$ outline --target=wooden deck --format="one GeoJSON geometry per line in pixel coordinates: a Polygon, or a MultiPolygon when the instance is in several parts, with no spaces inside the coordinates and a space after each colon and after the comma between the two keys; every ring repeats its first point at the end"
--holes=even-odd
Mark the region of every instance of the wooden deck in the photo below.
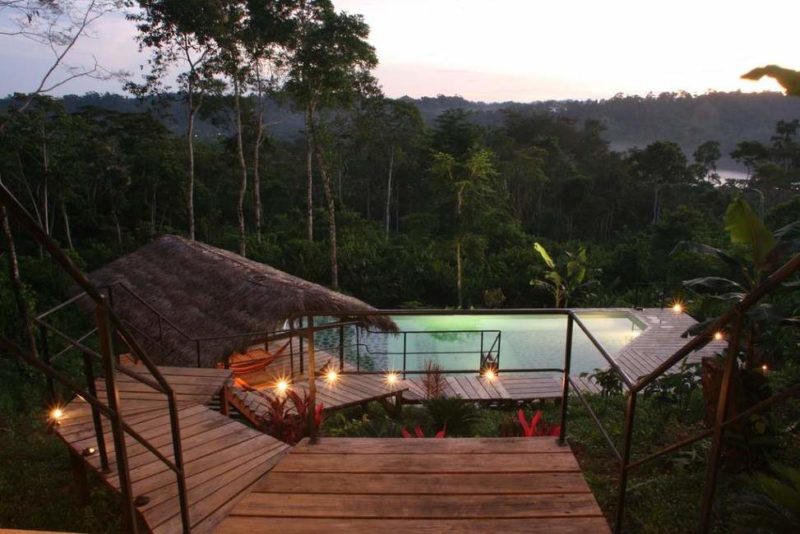
{"type": "MultiPolygon", "coordinates": [[[[617,355],[612,355],[625,373],[634,380],[649,374],[690,340],[681,336],[685,330],[697,323],[692,317],[684,313],[676,313],[670,308],[646,308],[632,312],[647,325],[644,331],[619,351],[617,355]]],[[[698,363],[704,356],[710,356],[721,351],[726,345],[726,341],[713,341],[701,349],[689,355],[688,363],[698,363]]],[[[672,370],[678,370],[681,364],[677,364],[672,370]]]]}
{"type": "MultiPolygon", "coordinates": [[[[488,381],[484,378],[477,375],[462,374],[446,376],[443,397],[453,397],[457,396],[465,400],[484,403],[519,402],[536,400],[557,399],[561,398],[562,393],[561,378],[547,374],[530,374],[522,375],[501,375],[492,381],[488,381]]],[[[400,382],[408,387],[408,391],[404,396],[404,400],[419,401],[426,399],[426,394],[422,376],[408,379],[400,382]]]]}
{"type": "MultiPolygon", "coordinates": [[[[160,368],[176,394],[192,527],[193,532],[206,532],[212,529],[250,486],[273,466],[287,448],[283,443],[233,420],[205,406],[231,378],[228,370],[180,368],[160,368]]],[[[126,437],[126,446],[134,496],[147,501],[138,508],[141,519],[151,531],[161,533],[181,532],[182,528],[175,475],[165,464],[132,437],[126,437]]],[[[121,373],[116,373],[120,394],[120,409],[126,422],[166,457],[173,459],[173,449],[167,404],[164,395],[121,373]]],[[[119,481],[116,471],[115,448],[108,421],[103,421],[111,473],[102,473],[99,454],[81,455],[87,448],[97,446],[89,404],[77,397],[64,408],[64,416],[56,431],[77,458],[81,459],[113,489],[119,491],[119,481]]],[[[105,400],[104,385],[98,381],[98,395],[105,400]]],[[[136,366],[136,371],[149,375],[143,367],[136,366]]]]}
{"type": "MultiPolygon", "coordinates": [[[[385,402],[391,397],[395,398],[395,407],[399,396],[403,395],[407,388],[403,386],[389,387],[381,376],[369,375],[344,375],[339,377],[335,385],[329,385],[324,379],[316,379],[316,399],[318,403],[322,403],[325,410],[331,411],[375,401],[385,402]]],[[[257,391],[251,391],[235,385],[229,389],[228,402],[248,420],[256,426],[260,425],[269,409],[269,401],[275,394],[273,387],[274,382],[270,382],[259,385],[257,391]]],[[[290,387],[302,397],[308,389],[308,382],[299,377],[290,387]]]]}
{"type": "Polygon", "coordinates": [[[314,446],[304,441],[284,456],[271,472],[261,478],[216,529],[217,533],[274,532],[347,532],[403,531],[608,533],[608,525],[587,485],[570,448],[558,446],[554,438],[476,438],[456,439],[324,438],[314,446]]]}

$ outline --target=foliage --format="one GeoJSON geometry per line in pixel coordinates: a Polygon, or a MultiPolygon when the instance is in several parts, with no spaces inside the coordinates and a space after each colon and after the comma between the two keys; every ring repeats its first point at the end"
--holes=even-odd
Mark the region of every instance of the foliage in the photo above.
{"type": "Polygon", "coordinates": [[[471,435],[474,426],[478,418],[478,410],[474,404],[463,400],[457,397],[439,397],[423,400],[423,406],[430,417],[434,428],[439,429],[446,429],[449,435],[456,437],[471,435]]]}
{"type": "Polygon", "coordinates": [[[644,390],[644,396],[668,404],[674,405],[678,410],[683,411],[687,409],[692,397],[692,395],[700,381],[699,368],[699,364],[689,364],[687,360],[683,360],[680,365],[679,369],[675,372],[670,372],[660,377],[644,390]]]}
{"type": "Polygon", "coordinates": [[[793,468],[781,465],[775,465],[771,468],[772,474],[762,473],[756,473],[745,479],[746,488],[736,499],[735,519],[737,525],[756,533],[781,533],[797,532],[800,528],[800,469],[793,468]]]}
{"type": "Polygon", "coordinates": [[[618,373],[613,368],[603,369],[599,369],[595,368],[593,373],[581,373],[580,376],[589,378],[599,386],[603,397],[608,397],[621,394],[623,385],[622,381],[618,373]]]}
{"type": "Polygon", "coordinates": [[[587,251],[585,247],[580,247],[577,253],[564,252],[567,261],[559,266],[542,245],[536,242],[533,249],[538,253],[548,270],[543,276],[544,280],[535,279],[530,282],[533,286],[545,289],[551,294],[556,308],[566,308],[570,300],[577,301],[591,296],[589,290],[597,284],[597,280],[591,279],[592,271],[588,266],[587,251]]]}
{"type": "Polygon", "coordinates": [[[46,429],[44,418],[28,414],[8,417],[0,413],[0,523],[5,528],[10,528],[99,533],[115,532],[121,529],[117,496],[98,479],[91,477],[91,506],[81,507],[73,488],[69,454],[62,441],[46,429]]]}
{"type": "Polygon", "coordinates": [[[529,422],[523,409],[517,410],[517,419],[522,429],[522,435],[526,437],[547,436],[560,436],[561,426],[548,423],[542,419],[544,413],[538,409],[533,415],[529,422]]]}
{"type": "Polygon", "coordinates": [[[443,394],[445,389],[446,383],[441,366],[437,363],[430,361],[426,361],[425,366],[425,374],[422,380],[425,393],[427,399],[440,398],[443,394]]]}
{"type": "MultiPolygon", "coordinates": [[[[401,434],[403,438],[424,438],[426,437],[424,432],[420,426],[416,426],[414,429],[414,434],[412,435],[405,427],[401,427],[401,434]]],[[[440,430],[432,437],[436,438],[444,438],[446,434],[446,426],[440,430]]]]}
{"type": "Polygon", "coordinates": [[[310,398],[306,392],[302,397],[292,390],[288,390],[285,395],[265,395],[267,402],[268,409],[264,416],[261,428],[264,432],[280,440],[292,445],[296,444],[304,437],[308,435],[308,421],[309,413],[313,408],[313,424],[317,430],[321,426],[323,419],[323,406],[321,402],[312,408],[310,398]],[[291,400],[291,405],[287,403],[291,400]]]}

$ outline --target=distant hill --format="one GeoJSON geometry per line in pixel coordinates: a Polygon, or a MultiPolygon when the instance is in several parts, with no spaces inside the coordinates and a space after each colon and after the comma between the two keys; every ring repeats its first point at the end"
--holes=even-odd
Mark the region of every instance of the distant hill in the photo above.
{"type": "MultiPolygon", "coordinates": [[[[800,99],[786,97],[779,93],[769,92],[762,93],[716,92],[698,96],[682,93],[665,93],[646,97],[618,95],[608,100],[483,103],[469,101],[457,96],[444,96],[402,99],[415,104],[430,125],[443,110],[461,108],[472,112],[472,120],[481,126],[496,127],[503,123],[503,110],[507,108],[564,115],[580,122],[589,119],[600,120],[606,127],[606,138],[615,150],[625,151],[635,146],[643,147],[657,140],[669,140],[679,143],[689,158],[698,145],[708,140],[720,141],[724,157],[720,168],[737,169],[736,164],[727,156],[738,142],[745,140],[768,142],[778,121],[800,119],[800,99]]],[[[182,105],[176,97],[167,97],[157,104],[153,99],[144,101],[120,95],[90,93],[82,96],[69,95],[63,98],[66,108],[71,112],[90,106],[122,112],[140,112],[153,107],[175,133],[184,131],[186,122],[182,105]]],[[[265,107],[271,135],[283,139],[290,139],[302,134],[303,116],[287,105],[270,100],[265,107]]],[[[209,138],[226,135],[231,131],[230,121],[221,116],[214,121],[202,119],[197,127],[198,137],[209,138]]],[[[9,99],[0,100],[0,110],[8,105],[9,99]]]]}

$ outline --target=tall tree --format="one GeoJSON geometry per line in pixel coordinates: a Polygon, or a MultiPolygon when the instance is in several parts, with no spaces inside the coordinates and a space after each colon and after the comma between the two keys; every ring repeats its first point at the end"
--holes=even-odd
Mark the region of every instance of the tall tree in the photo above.
{"type": "Polygon", "coordinates": [[[178,78],[179,85],[184,94],[187,118],[186,134],[188,155],[188,174],[186,188],[186,202],[189,238],[195,240],[195,152],[194,148],[195,122],[206,94],[220,92],[221,86],[215,78],[215,61],[218,50],[214,39],[216,26],[224,19],[221,3],[214,0],[195,0],[188,2],[181,0],[139,0],[141,10],[129,17],[137,23],[139,48],[149,48],[152,53],[148,61],[150,71],[143,84],[128,83],[127,88],[137,95],[160,92],[169,88],[163,86],[163,79],[169,75],[173,66],[179,65],[183,69],[178,78]]]}
{"type": "Polygon", "coordinates": [[[463,292],[462,245],[464,234],[464,222],[463,218],[466,200],[468,196],[478,196],[488,189],[488,180],[497,174],[492,160],[493,156],[491,151],[485,148],[475,147],[467,153],[463,159],[457,160],[452,154],[441,152],[434,152],[432,170],[435,175],[445,179],[455,195],[455,212],[456,224],[455,247],[457,299],[459,309],[463,306],[463,292]]]}
{"type": "Polygon", "coordinates": [[[338,288],[338,271],[335,205],[329,165],[323,148],[320,143],[319,127],[316,116],[319,111],[326,108],[347,106],[353,102],[357,96],[375,92],[375,81],[369,72],[378,64],[374,49],[367,41],[370,29],[361,16],[336,11],[329,0],[301,0],[299,19],[300,26],[293,51],[288,77],[287,88],[299,107],[304,108],[306,121],[308,177],[309,237],[313,237],[312,221],[311,188],[312,184],[311,167],[312,152],[322,179],[328,215],[331,275],[332,288],[338,288]]]}

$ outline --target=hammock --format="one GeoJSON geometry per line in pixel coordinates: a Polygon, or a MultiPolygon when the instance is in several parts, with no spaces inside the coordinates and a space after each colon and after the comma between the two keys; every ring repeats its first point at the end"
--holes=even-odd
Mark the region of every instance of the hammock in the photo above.
{"type": "Polygon", "coordinates": [[[235,376],[248,374],[253,372],[262,371],[279,356],[284,352],[289,345],[288,340],[279,350],[274,353],[268,353],[267,357],[229,364],[229,368],[235,376]]]}

